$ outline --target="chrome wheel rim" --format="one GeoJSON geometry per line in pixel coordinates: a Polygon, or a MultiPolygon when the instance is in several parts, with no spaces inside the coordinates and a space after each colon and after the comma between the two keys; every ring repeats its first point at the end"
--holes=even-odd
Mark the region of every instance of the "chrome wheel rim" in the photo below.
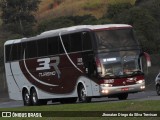
{"type": "Polygon", "coordinates": [[[81,91],[81,96],[82,100],[85,100],[86,96],[86,91],[84,87],[81,91]]]}
{"type": "Polygon", "coordinates": [[[32,98],[33,102],[36,103],[37,101],[37,96],[35,92],[34,91],[32,98]]]}
{"type": "Polygon", "coordinates": [[[27,104],[28,102],[29,104],[29,98],[30,100],[29,95],[29,93],[26,93],[24,98],[27,104]]]}

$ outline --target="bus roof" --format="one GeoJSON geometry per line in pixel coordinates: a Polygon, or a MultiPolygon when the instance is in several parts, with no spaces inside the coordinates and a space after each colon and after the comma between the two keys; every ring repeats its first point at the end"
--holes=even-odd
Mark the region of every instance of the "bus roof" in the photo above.
{"type": "Polygon", "coordinates": [[[45,35],[53,34],[58,33],[58,34],[64,32],[70,32],[78,30],[82,30],[86,29],[93,30],[105,29],[110,28],[117,28],[128,27],[132,27],[130,25],[122,24],[109,24],[105,25],[82,25],[69,27],[65,28],[61,28],[59,29],[47,31],[40,34],[40,36],[45,35]]]}
{"type": "Polygon", "coordinates": [[[82,25],[69,27],[57,29],[53,30],[47,31],[44,32],[39,35],[32,37],[28,38],[24,38],[11,40],[6,41],[4,45],[7,45],[17,43],[28,41],[40,39],[50,37],[59,35],[60,33],[63,34],[71,33],[85,30],[95,30],[106,29],[119,28],[132,27],[131,25],[123,24],[108,24],[104,25],[82,25]]]}

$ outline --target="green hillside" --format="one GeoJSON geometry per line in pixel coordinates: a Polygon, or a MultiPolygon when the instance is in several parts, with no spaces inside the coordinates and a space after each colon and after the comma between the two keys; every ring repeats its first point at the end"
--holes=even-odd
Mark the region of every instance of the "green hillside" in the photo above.
{"type": "Polygon", "coordinates": [[[96,18],[100,18],[105,14],[107,10],[107,6],[110,4],[127,3],[129,3],[134,4],[136,0],[42,0],[40,4],[39,9],[36,15],[37,20],[39,21],[48,19],[55,18],[63,16],[73,16],[77,15],[82,16],[88,14],[90,14],[96,17],[96,18]]]}
{"type": "MultiPolygon", "coordinates": [[[[133,6],[136,0],[41,0],[38,11],[35,14],[34,12],[37,22],[37,23],[34,27],[35,33],[33,33],[34,35],[46,30],[49,30],[47,29],[39,29],[39,25],[41,28],[41,24],[45,23],[51,20],[51,21],[60,17],[75,16],[80,16],[89,15],[93,16],[97,19],[99,19],[103,17],[106,13],[108,9],[108,5],[112,5],[122,3],[131,3],[133,6]]],[[[3,47],[3,43],[8,39],[15,39],[21,37],[26,37],[18,34],[12,34],[12,31],[9,32],[0,27],[0,33],[1,31],[0,38],[1,40],[0,45],[0,49],[4,48],[3,47]]],[[[2,21],[0,18],[0,26],[2,25],[2,21]]],[[[63,27],[63,24],[62,26],[58,26],[57,24],[56,28],[61,27],[63,27]]],[[[70,25],[66,25],[66,26],[75,25],[73,24],[68,24],[70,25]]],[[[1,13],[3,11],[0,11],[0,15],[1,13]]],[[[84,16],[83,19],[86,19],[84,16]]],[[[64,22],[66,22],[65,19],[64,22]]],[[[47,26],[51,26],[49,25],[47,25],[47,26]]],[[[55,27],[52,28],[55,29],[55,27]]],[[[92,22],[92,17],[91,20],[92,22]]],[[[77,22],[76,24],[78,24],[77,22]]],[[[45,25],[46,27],[46,23],[45,25]]],[[[50,29],[52,29],[51,27],[50,29]]],[[[33,36],[32,34],[31,36],[33,36]]]]}

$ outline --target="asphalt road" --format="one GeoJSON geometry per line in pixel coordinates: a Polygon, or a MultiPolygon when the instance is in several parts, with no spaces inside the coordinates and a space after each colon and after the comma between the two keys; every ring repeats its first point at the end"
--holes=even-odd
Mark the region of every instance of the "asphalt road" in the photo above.
{"type": "MultiPolygon", "coordinates": [[[[146,91],[133,94],[129,94],[129,96],[127,100],[124,101],[136,100],[135,101],[151,100],[160,100],[160,96],[157,95],[155,91],[151,90],[147,91],[146,91]]],[[[2,98],[4,99],[0,99],[0,108],[7,108],[22,107],[23,105],[23,101],[13,101],[6,98],[2,98]]],[[[119,102],[121,101],[116,98],[110,98],[104,97],[102,98],[94,98],[93,97],[92,102],[119,102]]],[[[48,104],[53,104],[49,102],[48,102],[48,104]]],[[[54,104],[58,104],[60,103],[56,103],[54,104]]]]}

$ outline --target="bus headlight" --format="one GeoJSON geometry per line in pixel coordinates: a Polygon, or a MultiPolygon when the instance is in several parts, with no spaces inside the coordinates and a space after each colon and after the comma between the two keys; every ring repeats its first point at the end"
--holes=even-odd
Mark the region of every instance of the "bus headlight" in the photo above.
{"type": "Polygon", "coordinates": [[[140,80],[135,83],[140,84],[144,83],[144,80],[140,80]]]}
{"type": "Polygon", "coordinates": [[[104,94],[108,94],[110,92],[107,90],[102,90],[101,92],[104,94]]]}
{"type": "Polygon", "coordinates": [[[101,84],[101,87],[112,87],[114,85],[110,84],[101,84]]]}
{"type": "Polygon", "coordinates": [[[145,89],[145,86],[142,86],[139,88],[144,89],[145,89]]]}

